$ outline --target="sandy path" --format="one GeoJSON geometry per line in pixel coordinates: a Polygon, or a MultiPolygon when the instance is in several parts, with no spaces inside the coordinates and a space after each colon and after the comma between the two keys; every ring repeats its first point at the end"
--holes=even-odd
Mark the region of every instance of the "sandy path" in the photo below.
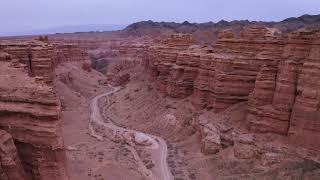
{"type": "Polygon", "coordinates": [[[133,148],[130,148],[132,152],[135,156],[136,161],[138,162],[141,173],[145,175],[148,179],[165,180],[173,180],[173,177],[169,169],[167,161],[167,157],[168,155],[167,150],[167,146],[166,142],[162,138],[152,135],[125,128],[119,127],[114,124],[110,121],[106,123],[103,118],[98,105],[98,100],[101,98],[106,97],[109,103],[109,95],[110,95],[120,90],[120,87],[112,87],[111,86],[112,90],[106,93],[96,96],[92,101],[90,106],[91,110],[90,122],[89,127],[91,135],[101,141],[104,139],[100,136],[93,130],[92,123],[96,123],[97,125],[102,126],[109,129],[112,129],[115,135],[118,134],[124,135],[127,134],[141,134],[149,138],[153,145],[147,146],[141,146],[145,148],[145,149],[153,154],[152,158],[155,163],[154,174],[149,170],[145,167],[141,160],[137,155],[133,145],[135,143],[127,140],[127,143],[133,148]]]}

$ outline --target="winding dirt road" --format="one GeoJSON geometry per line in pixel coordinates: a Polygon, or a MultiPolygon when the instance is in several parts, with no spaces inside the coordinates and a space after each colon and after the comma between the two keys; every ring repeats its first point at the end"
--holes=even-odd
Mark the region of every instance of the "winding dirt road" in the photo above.
{"type": "Polygon", "coordinates": [[[109,95],[110,95],[120,90],[120,87],[112,87],[111,86],[112,90],[106,93],[96,96],[92,101],[90,106],[91,112],[89,128],[91,135],[101,141],[103,140],[103,137],[99,135],[95,131],[92,125],[94,123],[99,126],[103,126],[104,127],[112,130],[115,135],[118,134],[124,135],[128,134],[141,135],[149,139],[149,142],[152,144],[149,146],[141,146],[151,153],[153,161],[155,162],[155,166],[152,170],[152,172],[146,168],[139,156],[137,154],[134,148],[134,142],[126,140],[130,147],[130,150],[134,155],[137,162],[139,164],[141,173],[145,175],[148,179],[163,180],[173,180],[173,177],[169,169],[167,161],[167,155],[168,157],[167,149],[167,145],[164,139],[156,136],[125,128],[117,126],[111,121],[105,122],[105,121],[100,111],[98,104],[100,98],[106,97],[109,103],[109,95]]]}

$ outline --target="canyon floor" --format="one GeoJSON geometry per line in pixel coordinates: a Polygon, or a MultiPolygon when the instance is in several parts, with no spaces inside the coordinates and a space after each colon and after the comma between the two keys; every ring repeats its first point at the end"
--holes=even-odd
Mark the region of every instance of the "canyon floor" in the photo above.
{"type": "MultiPolygon", "coordinates": [[[[75,63],[69,63],[57,68],[58,80],[57,85],[63,94],[61,97],[64,109],[62,115],[62,119],[66,119],[63,127],[67,156],[68,167],[71,175],[71,179],[117,179],[172,179],[167,163],[167,146],[165,141],[161,138],[120,127],[114,125],[110,119],[101,116],[98,105],[102,98],[105,98],[121,89],[108,86],[104,87],[99,87],[98,81],[104,76],[101,74],[84,72],[79,64],[75,63]],[[146,148],[140,147],[132,147],[130,136],[136,134],[142,137],[141,143],[145,143],[146,138],[152,144],[147,144],[146,148]],[[76,78],[81,74],[81,80],[76,78]],[[153,169],[150,173],[148,169],[153,169]],[[126,138],[129,138],[126,143],[126,138]],[[143,156],[143,161],[140,157],[143,156]]],[[[104,108],[108,104],[101,104],[104,108]]]]}
{"type": "Polygon", "coordinates": [[[124,146],[109,139],[101,141],[90,135],[90,131],[89,127],[90,123],[90,105],[91,101],[95,96],[106,92],[110,90],[107,85],[102,87],[98,84],[98,80],[102,79],[104,75],[97,73],[99,72],[93,73],[84,72],[79,64],[75,63],[71,63],[58,67],[58,76],[57,85],[59,92],[63,92],[61,96],[63,108],[62,116],[63,122],[63,128],[66,150],[67,148],[67,166],[70,173],[70,178],[82,180],[91,179],[141,179],[141,176],[135,168],[136,164],[132,156],[124,146]]]}

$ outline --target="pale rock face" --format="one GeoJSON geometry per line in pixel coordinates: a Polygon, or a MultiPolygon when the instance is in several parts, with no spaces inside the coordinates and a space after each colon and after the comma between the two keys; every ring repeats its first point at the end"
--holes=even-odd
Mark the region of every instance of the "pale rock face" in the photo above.
{"type": "Polygon", "coordinates": [[[142,133],[135,133],[134,136],[134,140],[135,144],[142,146],[157,147],[157,141],[156,143],[153,139],[146,135],[142,133]]]}
{"type": "Polygon", "coordinates": [[[218,134],[213,133],[209,135],[204,137],[202,140],[202,145],[201,149],[203,153],[207,155],[211,154],[215,154],[219,152],[221,149],[221,140],[218,134]]]}
{"type": "Polygon", "coordinates": [[[164,117],[167,122],[172,125],[176,125],[177,124],[177,120],[176,116],[175,116],[171,114],[166,114],[164,117]]]}
{"type": "Polygon", "coordinates": [[[215,126],[211,124],[207,124],[200,127],[201,128],[200,130],[202,138],[202,145],[201,149],[204,154],[214,154],[218,153],[221,149],[222,148],[221,135],[220,130],[215,126]]]}

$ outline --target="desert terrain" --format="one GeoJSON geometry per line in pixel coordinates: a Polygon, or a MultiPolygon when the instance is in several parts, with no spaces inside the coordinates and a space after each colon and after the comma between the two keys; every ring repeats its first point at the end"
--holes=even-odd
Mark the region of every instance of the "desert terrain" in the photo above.
{"type": "Polygon", "coordinates": [[[320,174],[320,16],[305,15],[297,18],[290,18],[280,22],[222,21],[216,23],[171,23],[146,21],[133,24],[121,31],[107,32],[85,32],[48,35],[42,37],[34,36],[0,37],[0,180],[138,180],[142,179],[167,180],[213,180],[249,179],[280,180],[319,180],[320,174]]]}

